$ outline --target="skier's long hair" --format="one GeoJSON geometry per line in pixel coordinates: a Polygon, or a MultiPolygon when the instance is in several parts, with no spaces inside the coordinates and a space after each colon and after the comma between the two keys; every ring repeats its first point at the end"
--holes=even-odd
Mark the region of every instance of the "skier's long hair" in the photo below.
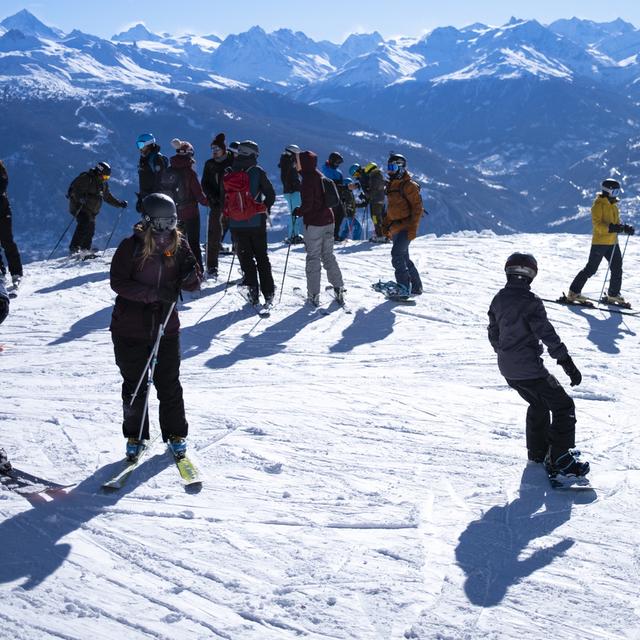
{"type": "MultiPolygon", "coordinates": [[[[147,259],[158,251],[151,225],[148,225],[144,230],[143,244],[141,256],[141,267],[145,263],[147,259]]],[[[175,259],[175,256],[182,239],[183,235],[177,228],[171,231],[172,237],[172,241],[167,248],[163,252],[166,257],[175,259]]]]}

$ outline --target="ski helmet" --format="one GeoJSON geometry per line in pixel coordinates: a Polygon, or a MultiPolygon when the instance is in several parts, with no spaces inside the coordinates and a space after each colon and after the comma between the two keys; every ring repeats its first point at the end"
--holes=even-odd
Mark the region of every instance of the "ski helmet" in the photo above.
{"type": "Polygon", "coordinates": [[[142,202],[143,216],[144,220],[152,227],[153,231],[159,232],[175,230],[177,224],[177,215],[175,203],[169,196],[159,193],[152,193],[145,197],[142,202]]]}
{"type": "Polygon", "coordinates": [[[356,163],[352,165],[349,168],[348,172],[351,177],[356,177],[361,173],[362,169],[361,165],[360,165],[356,163]]]}
{"type": "Polygon", "coordinates": [[[621,187],[620,183],[616,180],[612,178],[607,178],[602,183],[602,190],[608,197],[615,198],[619,195],[621,191],[621,187]]]}
{"type": "Polygon", "coordinates": [[[537,262],[534,256],[530,254],[516,252],[512,254],[507,260],[505,266],[505,273],[508,275],[512,275],[523,276],[532,280],[536,277],[538,270],[537,262]]]}
{"type": "Polygon", "coordinates": [[[257,143],[251,140],[245,140],[240,142],[237,149],[238,155],[243,156],[258,156],[260,152],[259,147],[257,143]]]}
{"type": "Polygon", "coordinates": [[[406,164],[407,166],[406,158],[400,154],[391,153],[388,159],[387,164],[387,173],[392,176],[398,177],[402,175],[406,170],[406,164]]]}
{"type": "Polygon", "coordinates": [[[234,155],[238,155],[238,148],[240,143],[237,141],[231,141],[233,142],[229,143],[228,148],[234,155]]]}
{"type": "Polygon", "coordinates": [[[111,175],[111,168],[109,164],[102,161],[97,163],[93,170],[105,179],[108,179],[111,175]]]}
{"type": "Polygon", "coordinates": [[[293,155],[301,153],[301,150],[299,146],[294,144],[290,144],[285,147],[285,153],[287,153],[293,155]]]}
{"type": "Polygon", "coordinates": [[[328,158],[328,163],[331,167],[336,168],[341,164],[345,161],[344,160],[341,154],[335,151],[331,153],[330,154],[328,158]]]}
{"type": "Polygon", "coordinates": [[[138,136],[136,140],[136,145],[139,150],[141,150],[150,145],[156,144],[156,139],[152,133],[143,133],[138,136]]]}

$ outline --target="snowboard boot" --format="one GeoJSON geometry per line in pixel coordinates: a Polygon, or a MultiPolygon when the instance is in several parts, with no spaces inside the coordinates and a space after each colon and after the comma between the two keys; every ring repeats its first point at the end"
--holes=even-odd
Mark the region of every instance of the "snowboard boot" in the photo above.
{"type": "Polygon", "coordinates": [[[547,452],[544,451],[528,450],[528,460],[533,463],[540,464],[545,463],[546,455],[547,457],[547,452]]]}
{"type": "Polygon", "coordinates": [[[186,438],[181,436],[169,436],[167,443],[176,458],[180,459],[185,457],[187,447],[186,438]]]}
{"type": "Polygon", "coordinates": [[[137,460],[138,457],[144,448],[144,441],[133,437],[128,437],[126,445],[126,456],[128,460],[133,461],[137,460]]]}
{"type": "Polygon", "coordinates": [[[218,270],[215,268],[208,268],[207,271],[206,275],[208,280],[213,280],[213,281],[217,280],[218,276],[218,270]]]}
{"type": "Polygon", "coordinates": [[[589,462],[581,462],[579,459],[581,452],[575,449],[571,449],[559,456],[555,460],[551,460],[550,454],[546,454],[545,465],[550,475],[568,477],[582,477],[587,475],[590,470],[590,466],[589,462]]]}
{"type": "Polygon", "coordinates": [[[344,287],[334,287],[333,289],[336,301],[338,304],[343,305],[345,304],[344,294],[346,290],[344,287]]]}

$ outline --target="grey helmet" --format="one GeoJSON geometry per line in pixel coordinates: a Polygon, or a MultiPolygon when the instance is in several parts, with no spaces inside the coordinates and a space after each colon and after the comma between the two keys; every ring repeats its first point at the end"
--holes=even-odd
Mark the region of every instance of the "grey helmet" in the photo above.
{"type": "Polygon", "coordinates": [[[142,202],[143,218],[151,227],[155,232],[171,231],[177,228],[177,213],[175,203],[169,196],[159,193],[153,193],[146,196],[142,202]]]}
{"type": "Polygon", "coordinates": [[[257,143],[251,140],[246,140],[239,143],[237,150],[238,155],[243,156],[258,156],[260,152],[259,147],[257,143]]]}
{"type": "Polygon", "coordinates": [[[508,275],[513,275],[525,277],[532,281],[536,277],[538,270],[537,262],[534,256],[530,254],[516,252],[512,254],[507,260],[505,264],[505,273],[508,275]]]}

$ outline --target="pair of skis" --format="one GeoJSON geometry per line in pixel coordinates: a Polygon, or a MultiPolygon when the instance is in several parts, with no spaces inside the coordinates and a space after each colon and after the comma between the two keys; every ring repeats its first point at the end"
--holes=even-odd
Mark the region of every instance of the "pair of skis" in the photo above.
{"type": "Polygon", "coordinates": [[[630,303],[612,303],[605,298],[599,299],[585,297],[585,301],[571,300],[563,293],[562,297],[555,299],[550,299],[542,298],[545,302],[549,302],[566,306],[576,306],[618,314],[635,316],[640,315],[640,311],[632,310],[630,303]]]}
{"type": "MultiPolygon", "coordinates": [[[[136,458],[132,460],[125,458],[118,473],[108,480],[103,483],[102,487],[107,490],[118,490],[122,488],[147,455],[153,444],[161,437],[157,435],[151,441],[146,441],[142,449],[136,458]]],[[[173,458],[181,478],[184,486],[190,486],[202,484],[200,472],[192,460],[186,455],[179,457],[175,456],[169,446],[167,445],[168,452],[173,458]]]]}

